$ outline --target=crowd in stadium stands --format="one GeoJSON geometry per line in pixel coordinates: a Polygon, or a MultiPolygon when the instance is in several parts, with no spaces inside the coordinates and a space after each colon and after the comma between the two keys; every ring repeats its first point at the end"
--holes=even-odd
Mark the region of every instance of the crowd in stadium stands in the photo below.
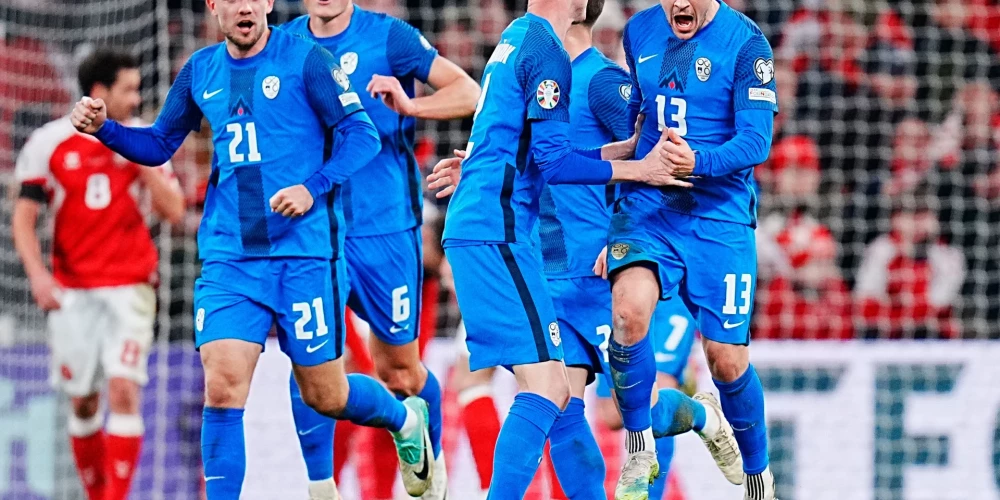
{"type": "MultiPolygon", "coordinates": [[[[760,262],[755,337],[776,339],[921,338],[1000,338],[1000,125],[1000,0],[923,0],[879,2],[805,0],[731,1],[730,5],[745,12],[763,28],[774,47],[781,113],[776,119],[771,159],[756,170],[761,196],[758,235],[760,262]]],[[[497,36],[523,6],[525,0],[358,0],[360,5],[402,16],[423,30],[446,56],[478,78],[497,36]]],[[[36,124],[41,103],[52,104],[61,113],[69,100],[48,48],[35,39],[0,40],[0,138],[0,169],[10,169],[27,124],[36,124]],[[19,61],[7,61],[7,53],[21,55],[19,61]]],[[[471,122],[422,123],[417,146],[418,159],[425,168],[465,142],[471,122]]],[[[622,60],[620,32],[629,16],[652,1],[609,0],[595,31],[595,44],[612,59],[622,60]]],[[[203,196],[210,156],[207,137],[193,137],[174,164],[191,203],[203,196]]],[[[193,30],[172,22],[172,36],[199,36],[207,43],[219,39],[208,22],[193,30]]],[[[278,23],[301,11],[300,1],[280,1],[274,19],[278,23]]],[[[201,1],[171,0],[176,9],[205,9],[201,1]]],[[[174,234],[193,235],[198,213],[174,234]]],[[[176,314],[191,314],[178,303],[176,314]]],[[[175,49],[177,62],[188,55],[175,49]]]]}

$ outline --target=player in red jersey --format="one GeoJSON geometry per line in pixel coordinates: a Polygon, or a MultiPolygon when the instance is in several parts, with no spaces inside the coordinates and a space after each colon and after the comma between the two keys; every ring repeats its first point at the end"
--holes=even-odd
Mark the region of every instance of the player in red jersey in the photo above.
{"type": "MultiPolygon", "coordinates": [[[[67,116],[36,129],[19,154],[15,174],[22,187],[15,206],[12,228],[16,249],[24,265],[36,303],[47,312],[51,339],[53,384],[71,397],[72,411],[67,425],[79,474],[90,500],[125,500],[142,445],[143,423],[140,413],[140,389],[147,381],[147,356],[152,343],[156,301],[153,286],[159,259],[137,197],[145,189],[155,213],[173,223],[180,222],[185,207],[182,192],[168,165],[149,170],[127,161],[88,135],[77,133],[67,116]],[[46,203],[54,216],[51,273],[44,263],[35,226],[41,208],[46,203]],[[106,380],[109,414],[106,424],[100,411],[99,395],[106,380]]],[[[140,102],[139,88],[141,79],[137,61],[127,54],[99,49],[80,64],[78,78],[83,94],[106,102],[109,117],[124,122],[131,120],[140,102]]]]}

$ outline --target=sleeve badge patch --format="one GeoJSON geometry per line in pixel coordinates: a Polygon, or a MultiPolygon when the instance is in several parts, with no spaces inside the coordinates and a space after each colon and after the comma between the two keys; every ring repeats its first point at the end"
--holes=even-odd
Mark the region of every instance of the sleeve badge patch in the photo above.
{"type": "Polygon", "coordinates": [[[624,84],[619,86],[619,94],[625,101],[629,101],[631,97],[632,91],[632,85],[628,84],[624,84]]]}
{"type": "Polygon", "coordinates": [[[776,94],[773,90],[760,88],[750,88],[748,98],[752,101],[764,101],[769,102],[773,104],[777,104],[776,94]]]}
{"type": "Polygon", "coordinates": [[[553,80],[544,80],[539,85],[536,92],[536,99],[538,103],[543,109],[550,110],[556,107],[560,100],[560,89],[558,83],[553,80]]]}
{"type": "Polygon", "coordinates": [[[341,69],[341,68],[337,67],[332,70],[332,75],[337,84],[341,86],[344,91],[348,91],[350,88],[350,81],[346,73],[341,69]]]}
{"type": "Polygon", "coordinates": [[[754,63],[754,68],[755,74],[761,83],[761,85],[768,85],[774,78],[774,65],[772,59],[757,58],[754,63]]]}

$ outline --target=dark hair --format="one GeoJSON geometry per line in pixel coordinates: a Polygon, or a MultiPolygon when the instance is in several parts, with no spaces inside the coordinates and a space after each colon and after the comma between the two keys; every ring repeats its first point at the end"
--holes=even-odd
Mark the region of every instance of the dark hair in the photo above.
{"type": "Polygon", "coordinates": [[[600,16],[604,8],[605,0],[588,0],[585,19],[580,24],[587,26],[592,27],[600,16]]]}
{"type": "Polygon", "coordinates": [[[135,69],[139,68],[138,60],[128,52],[107,48],[98,48],[81,62],[78,69],[78,80],[82,94],[88,97],[96,84],[100,84],[111,87],[117,79],[119,71],[123,69],[135,69]]]}

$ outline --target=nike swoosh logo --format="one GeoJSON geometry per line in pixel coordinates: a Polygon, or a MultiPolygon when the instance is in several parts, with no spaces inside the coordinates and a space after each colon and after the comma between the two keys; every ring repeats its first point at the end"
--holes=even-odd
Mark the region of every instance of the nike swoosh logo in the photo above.
{"type": "Polygon", "coordinates": [[[307,346],[306,351],[306,352],[310,354],[315,352],[329,342],[329,340],[325,340],[325,341],[315,346],[307,346]]]}
{"type": "Polygon", "coordinates": [[[658,56],[658,54],[652,54],[654,55],[646,56],[640,56],[638,59],[638,63],[640,64],[642,63],[658,56]]]}
{"type": "Polygon", "coordinates": [[[723,325],[725,329],[730,329],[735,328],[745,323],[747,321],[745,320],[741,321],[738,323],[733,324],[729,323],[729,322],[728,318],[724,323],[724,325],[723,325]]]}
{"type": "Polygon", "coordinates": [[[226,477],[224,476],[208,476],[210,477],[206,477],[203,479],[207,482],[208,481],[220,479],[224,479],[226,477]]]}
{"type": "Polygon", "coordinates": [[[300,436],[304,436],[309,434],[326,424],[320,424],[309,429],[302,431],[304,430],[299,430],[298,433],[300,436]]]}
{"type": "Polygon", "coordinates": [[[641,383],[641,381],[640,381],[633,384],[627,386],[621,387],[619,388],[617,387],[615,388],[621,390],[628,389],[635,387],[641,383]]]}
{"type": "Polygon", "coordinates": [[[221,92],[224,89],[219,89],[212,92],[208,92],[206,89],[203,93],[203,99],[207,100],[221,92]]]}
{"type": "Polygon", "coordinates": [[[390,333],[397,333],[408,329],[408,326],[403,328],[398,327],[394,325],[390,328],[390,333]]]}
{"type": "Polygon", "coordinates": [[[422,481],[426,481],[428,477],[430,465],[429,461],[429,457],[431,454],[431,444],[427,438],[424,442],[425,446],[424,457],[422,470],[413,472],[418,479],[422,481]]]}

